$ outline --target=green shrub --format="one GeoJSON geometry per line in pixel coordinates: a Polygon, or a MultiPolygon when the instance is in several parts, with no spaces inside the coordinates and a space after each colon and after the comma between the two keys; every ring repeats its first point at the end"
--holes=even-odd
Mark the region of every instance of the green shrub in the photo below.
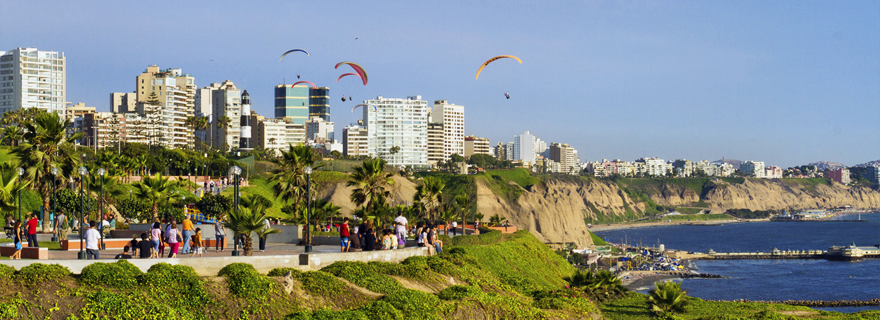
{"type": "Polygon", "coordinates": [[[258,272],[252,265],[245,263],[232,263],[221,269],[217,276],[226,276],[229,289],[236,296],[247,298],[255,298],[260,299],[267,298],[268,294],[276,289],[276,283],[272,280],[258,272]]]}
{"type": "Polygon", "coordinates": [[[348,286],[331,274],[323,271],[308,271],[301,274],[297,277],[302,283],[303,288],[311,295],[322,296],[327,296],[334,297],[338,295],[348,295],[348,286]]]}
{"type": "Polygon", "coordinates": [[[293,313],[284,318],[288,320],[350,320],[372,320],[359,310],[351,310],[337,311],[329,309],[322,309],[313,312],[305,311],[301,311],[293,313]]]}
{"type": "Polygon", "coordinates": [[[368,265],[374,268],[376,272],[384,274],[404,277],[414,279],[425,279],[430,277],[430,268],[426,262],[426,258],[421,256],[414,256],[406,259],[400,263],[394,263],[374,261],[369,262],[368,265]]]}
{"type": "Polygon", "coordinates": [[[17,306],[13,303],[0,303],[0,319],[15,319],[19,318],[18,310],[17,306]]]}
{"type": "Polygon", "coordinates": [[[449,244],[453,243],[452,238],[446,235],[438,235],[438,240],[445,244],[449,244]]]}
{"type": "Polygon", "coordinates": [[[439,319],[439,316],[434,312],[441,302],[437,296],[416,290],[404,289],[390,293],[381,300],[387,302],[410,318],[423,319],[439,319]]]}
{"type": "Polygon", "coordinates": [[[441,291],[437,294],[440,299],[445,300],[459,300],[463,299],[467,297],[473,297],[483,293],[479,288],[471,286],[453,285],[441,291]]]}
{"type": "Polygon", "coordinates": [[[70,270],[66,267],[56,264],[51,264],[33,263],[33,264],[23,267],[17,272],[16,276],[19,280],[28,284],[38,284],[48,280],[52,280],[68,276],[71,274],[70,270]]]}
{"type": "Polygon", "coordinates": [[[365,288],[373,292],[389,294],[398,290],[404,289],[402,285],[393,278],[381,273],[375,268],[375,264],[370,264],[357,261],[338,261],[320,270],[333,274],[333,275],[347,280],[357,285],[365,288]]]}
{"type": "Polygon", "coordinates": [[[431,256],[426,259],[426,262],[430,269],[435,272],[447,275],[456,275],[458,272],[456,266],[451,262],[438,256],[431,256]]]}
{"type": "Polygon", "coordinates": [[[121,259],[114,263],[93,263],[83,268],[79,281],[84,284],[91,285],[100,285],[122,289],[131,289],[137,287],[139,283],[138,280],[144,274],[137,267],[123,259],[121,259]]]}
{"type": "Polygon", "coordinates": [[[212,303],[212,301],[204,288],[202,281],[193,268],[188,266],[174,265],[166,263],[157,263],[150,267],[150,269],[140,277],[140,284],[146,287],[150,296],[157,301],[163,301],[175,308],[188,310],[196,308],[202,308],[206,305],[212,303]]]}
{"type": "Polygon", "coordinates": [[[540,309],[554,309],[559,310],[564,309],[566,303],[559,298],[543,298],[533,302],[533,306],[540,309]]]}
{"type": "Polygon", "coordinates": [[[465,236],[458,236],[451,239],[450,242],[444,242],[444,246],[454,245],[452,246],[467,245],[488,245],[493,244],[499,242],[502,238],[503,232],[482,227],[478,230],[480,230],[480,234],[475,236],[471,235],[465,236]]]}
{"type": "Polygon", "coordinates": [[[295,268],[273,268],[268,274],[268,276],[273,277],[282,277],[289,271],[292,275],[295,279],[296,278],[304,272],[300,270],[295,268]]]}
{"type": "Polygon", "coordinates": [[[371,319],[388,319],[393,320],[395,319],[400,320],[404,319],[403,313],[395,308],[390,303],[383,301],[374,301],[360,308],[360,309],[365,315],[371,319]]]}
{"type": "Polygon", "coordinates": [[[145,299],[139,294],[132,292],[127,294],[110,292],[103,290],[88,293],[83,299],[86,304],[78,313],[85,319],[103,319],[107,318],[114,319],[180,319],[195,318],[196,316],[186,309],[180,310],[172,310],[155,299],[145,299]]]}
{"type": "Polygon", "coordinates": [[[0,264],[0,279],[11,279],[14,275],[16,271],[16,269],[15,268],[4,264],[0,264]]]}

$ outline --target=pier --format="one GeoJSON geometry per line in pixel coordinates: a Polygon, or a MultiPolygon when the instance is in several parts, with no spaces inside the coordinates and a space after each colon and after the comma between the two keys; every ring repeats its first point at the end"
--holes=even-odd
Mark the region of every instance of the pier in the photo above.
{"type": "Polygon", "coordinates": [[[775,249],[770,252],[748,252],[720,253],[710,249],[707,253],[677,253],[676,258],[700,260],[740,260],[763,259],[821,259],[832,260],[855,261],[872,258],[880,258],[880,245],[870,246],[856,246],[854,243],[847,246],[832,246],[827,251],[819,250],[781,250],[775,249]]]}

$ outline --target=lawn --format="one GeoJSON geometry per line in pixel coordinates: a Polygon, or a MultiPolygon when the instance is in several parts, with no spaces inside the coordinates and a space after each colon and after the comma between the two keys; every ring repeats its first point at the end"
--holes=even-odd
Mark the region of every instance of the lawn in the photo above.
{"type": "Polygon", "coordinates": [[[494,176],[498,176],[506,180],[515,182],[524,188],[528,189],[533,185],[542,182],[539,178],[532,176],[527,169],[519,168],[520,169],[504,170],[495,170],[487,171],[487,173],[494,176]]]}
{"type": "Polygon", "coordinates": [[[600,237],[596,235],[590,231],[587,232],[589,232],[594,245],[601,246],[608,245],[608,243],[600,237]]]}

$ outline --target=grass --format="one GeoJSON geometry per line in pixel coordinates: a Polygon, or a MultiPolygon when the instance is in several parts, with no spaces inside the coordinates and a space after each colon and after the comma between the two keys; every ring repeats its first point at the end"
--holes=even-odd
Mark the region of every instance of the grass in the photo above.
{"type": "Polygon", "coordinates": [[[807,190],[814,191],[818,185],[822,185],[831,186],[831,180],[826,178],[783,178],[782,182],[790,186],[799,186],[807,190]]]}
{"type": "Polygon", "coordinates": [[[676,211],[683,214],[698,214],[704,209],[698,208],[692,208],[682,207],[679,207],[675,208],[675,212],[676,211]]]}
{"type": "MultiPolygon", "coordinates": [[[[280,209],[285,205],[284,201],[275,197],[271,188],[275,185],[275,182],[270,182],[262,177],[253,177],[248,181],[249,185],[245,187],[239,187],[242,196],[257,194],[262,196],[274,202],[273,203],[272,207],[266,210],[267,216],[275,218],[283,218],[287,216],[280,209]]],[[[233,196],[234,188],[231,187],[224,190],[222,194],[228,196],[233,196]]]]}
{"type": "Polygon", "coordinates": [[[608,243],[600,237],[596,235],[590,231],[587,232],[589,232],[594,245],[601,246],[608,245],[608,243]]]}
{"type": "Polygon", "coordinates": [[[487,171],[486,173],[493,176],[498,176],[508,181],[512,181],[524,188],[529,189],[532,185],[541,183],[540,179],[534,176],[532,176],[528,170],[523,168],[517,168],[519,169],[505,170],[495,170],[487,171]]]}
{"type": "MultiPolygon", "coordinates": [[[[59,250],[61,249],[60,242],[48,241],[40,241],[39,244],[41,248],[46,248],[50,250],[59,250]]],[[[3,238],[5,239],[0,239],[0,243],[10,243],[14,241],[11,239],[7,239],[3,238]]]]}

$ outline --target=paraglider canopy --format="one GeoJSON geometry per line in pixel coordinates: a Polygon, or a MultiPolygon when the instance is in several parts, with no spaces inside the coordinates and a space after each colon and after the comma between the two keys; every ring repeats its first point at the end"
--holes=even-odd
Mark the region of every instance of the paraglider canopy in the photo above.
{"type": "Polygon", "coordinates": [[[335,65],[335,69],[338,69],[339,66],[346,64],[352,67],[358,74],[362,80],[364,85],[366,85],[368,81],[368,77],[366,72],[365,71],[361,66],[356,63],[348,61],[345,61],[338,63],[335,65]]]}
{"type": "Polygon", "coordinates": [[[355,75],[359,77],[361,76],[357,73],[345,73],[341,75],[337,78],[337,84],[341,78],[351,75],[355,75]]]}
{"type": "Polygon", "coordinates": [[[310,53],[303,49],[294,49],[290,50],[281,55],[281,56],[279,59],[280,62],[283,58],[285,56],[290,53],[295,52],[302,52],[306,54],[308,55],[306,56],[310,56],[310,53]]]}
{"type": "MultiPolygon", "coordinates": [[[[351,111],[354,112],[355,109],[361,106],[368,107],[371,105],[363,104],[358,104],[353,107],[351,111]]],[[[372,105],[374,111],[377,111],[377,107],[374,105],[372,105]]]]}
{"type": "Polygon", "coordinates": [[[479,79],[479,76],[481,72],[486,66],[495,61],[504,58],[509,58],[517,60],[521,65],[523,61],[519,58],[515,56],[509,55],[501,55],[492,58],[483,63],[479,68],[476,74],[476,79],[479,79]]]}
{"type": "Polygon", "coordinates": [[[311,84],[313,88],[314,88],[318,87],[313,83],[309,81],[304,81],[298,81],[291,85],[291,89],[292,88],[298,84],[305,83],[311,84]]]}

